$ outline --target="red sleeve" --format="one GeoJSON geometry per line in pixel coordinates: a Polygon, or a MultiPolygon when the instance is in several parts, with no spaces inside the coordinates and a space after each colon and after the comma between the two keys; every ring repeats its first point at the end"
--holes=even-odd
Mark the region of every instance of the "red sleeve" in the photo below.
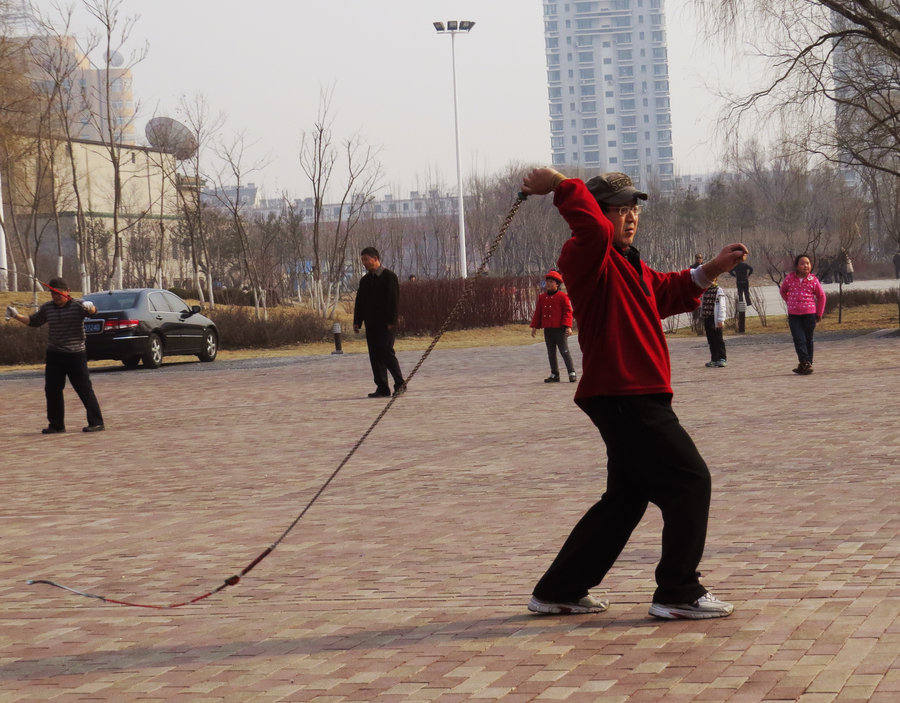
{"type": "Polygon", "coordinates": [[[532,319],[530,325],[531,328],[540,329],[541,327],[542,303],[542,299],[544,294],[541,294],[538,299],[532,319]]]}
{"type": "Polygon", "coordinates": [[[554,204],[569,225],[573,236],[565,245],[559,259],[559,269],[563,271],[566,285],[569,289],[593,289],[599,280],[602,270],[606,265],[611,248],[614,228],[582,181],[577,179],[568,179],[557,185],[554,197],[554,204]]]}
{"type": "Polygon", "coordinates": [[[562,312],[562,326],[565,327],[571,328],[573,323],[573,312],[571,302],[567,294],[561,292],[557,294],[561,296],[562,312]]]}
{"type": "Polygon", "coordinates": [[[693,283],[690,268],[679,272],[660,273],[645,266],[645,272],[653,290],[660,319],[664,319],[673,315],[694,310],[698,305],[703,291],[693,283]]]}

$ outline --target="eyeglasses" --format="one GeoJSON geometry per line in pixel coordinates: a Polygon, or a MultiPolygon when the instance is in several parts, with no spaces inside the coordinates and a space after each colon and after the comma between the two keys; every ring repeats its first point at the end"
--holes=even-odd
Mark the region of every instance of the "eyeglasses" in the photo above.
{"type": "Polygon", "coordinates": [[[609,213],[615,213],[623,217],[627,216],[629,212],[635,216],[639,215],[642,210],[642,205],[636,204],[637,205],[629,206],[611,207],[603,208],[604,212],[609,213]]]}

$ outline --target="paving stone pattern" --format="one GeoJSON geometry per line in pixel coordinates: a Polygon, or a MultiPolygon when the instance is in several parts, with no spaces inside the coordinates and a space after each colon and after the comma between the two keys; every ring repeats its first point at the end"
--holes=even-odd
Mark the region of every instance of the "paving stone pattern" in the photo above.
{"type": "MultiPolygon", "coordinates": [[[[68,389],[69,433],[45,438],[42,374],[0,375],[2,474],[0,589],[0,701],[314,701],[324,703],[424,701],[716,702],[895,703],[900,700],[900,421],[900,338],[872,335],[819,342],[813,376],[792,375],[796,359],[789,341],[733,344],[727,369],[708,369],[706,344],[690,338],[671,342],[676,410],[712,469],[715,490],[702,580],[717,596],[736,603],[732,618],[695,622],[661,622],[647,616],[662,523],[653,505],[603,586],[613,603],[605,614],[563,617],[530,615],[525,608],[531,589],[576,520],[604,491],[604,454],[599,435],[571,401],[574,384],[543,384],[547,369],[544,346],[435,351],[399,400],[296,528],[241,583],[193,606],[161,610],[121,607],[25,582],[42,577],[112,598],[167,605],[201,595],[246,566],[287,528],[373,420],[385,402],[364,397],[372,389],[367,359],[360,355],[285,360],[276,364],[170,363],[155,371],[98,370],[92,375],[109,430],[82,435],[83,409],[68,389]]],[[[400,363],[410,371],[419,354],[403,353],[400,363]]]]}

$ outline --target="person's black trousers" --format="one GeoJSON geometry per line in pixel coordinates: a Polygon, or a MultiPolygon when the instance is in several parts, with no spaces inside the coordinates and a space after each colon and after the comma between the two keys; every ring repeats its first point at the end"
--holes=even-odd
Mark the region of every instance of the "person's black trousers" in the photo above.
{"type": "Polygon", "coordinates": [[[743,301],[748,305],[752,305],[750,298],[749,281],[743,281],[739,280],[736,282],[737,292],[737,298],[739,302],[743,301]]]}
{"type": "Polygon", "coordinates": [[[544,337],[548,355],[548,358],[552,375],[559,376],[559,370],[556,353],[557,349],[562,357],[568,373],[572,373],[575,371],[574,366],[567,343],[566,328],[544,328],[544,337]]]}
{"type": "Polygon", "coordinates": [[[561,602],[576,601],[601,582],[618,557],[651,501],[660,508],[663,517],[662,552],[655,574],[657,585],[652,601],[665,604],[691,603],[707,592],[699,581],[698,567],[704,550],[711,492],[711,480],[707,466],[671,408],[671,395],[650,395],[597,397],[580,400],[579,404],[598,428],[607,446],[607,489],[601,498],[577,523],[554,561],[534,589],[534,596],[542,600],[561,602]]]}
{"type": "Polygon", "coordinates": [[[813,338],[816,325],[816,314],[793,315],[789,314],[788,321],[798,359],[801,363],[805,361],[811,363],[813,362],[814,344],[813,338]]]}
{"type": "Polygon", "coordinates": [[[723,329],[717,327],[713,317],[704,317],[704,325],[707,341],[710,349],[711,361],[727,360],[723,329]]]}
{"type": "Polygon", "coordinates": [[[45,394],[47,402],[47,417],[50,428],[65,429],[64,389],[67,377],[78,395],[86,410],[88,425],[103,425],[102,414],[90,380],[85,353],[73,353],[57,352],[48,350],[46,354],[45,367],[45,394]]]}
{"type": "Polygon", "coordinates": [[[366,338],[370,362],[377,391],[384,393],[390,393],[390,388],[388,384],[388,371],[392,377],[396,387],[404,384],[404,379],[394,349],[395,335],[394,331],[384,328],[379,329],[366,324],[366,338]]]}

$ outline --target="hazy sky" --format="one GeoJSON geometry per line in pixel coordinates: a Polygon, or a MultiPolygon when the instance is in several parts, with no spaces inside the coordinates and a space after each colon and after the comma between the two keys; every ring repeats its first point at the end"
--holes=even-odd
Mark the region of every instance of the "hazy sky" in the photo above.
{"type": "MultiPolygon", "coordinates": [[[[133,69],[135,97],[142,102],[138,131],[153,114],[173,115],[181,95],[205,94],[212,109],[227,114],[226,134],[243,131],[255,157],[269,159],[269,166],[251,178],[273,198],[283,190],[300,197],[309,195],[297,161],[301,134],[313,126],[322,86],[333,87],[334,136],[340,140],[359,130],[369,143],[380,146],[386,184],[399,196],[426,183],[434,172],[453,190],[456,182],[450,37],[436,34],[432,21],[464,18],[477,22],[470,34],[455,37],[463,174],[496,172],[512,162],[550,162],[542,10],[541,0],[386,0],[256,0],[124,0],[122,16],[139,15],[130,44],[134,49],[149,41],[149,55],[133,69]]],[[[704,84],[721,80],[718,75],[725,62],[704,44],[687,9],[689,0],[667,0],[666,7],[676,168],[682,173],[702,172],[715,166],[717,150],[709,135],[719,104],[704,84]]],[[[50,12],[51,0],[38,0],[37,5],[50,12]]]]}

